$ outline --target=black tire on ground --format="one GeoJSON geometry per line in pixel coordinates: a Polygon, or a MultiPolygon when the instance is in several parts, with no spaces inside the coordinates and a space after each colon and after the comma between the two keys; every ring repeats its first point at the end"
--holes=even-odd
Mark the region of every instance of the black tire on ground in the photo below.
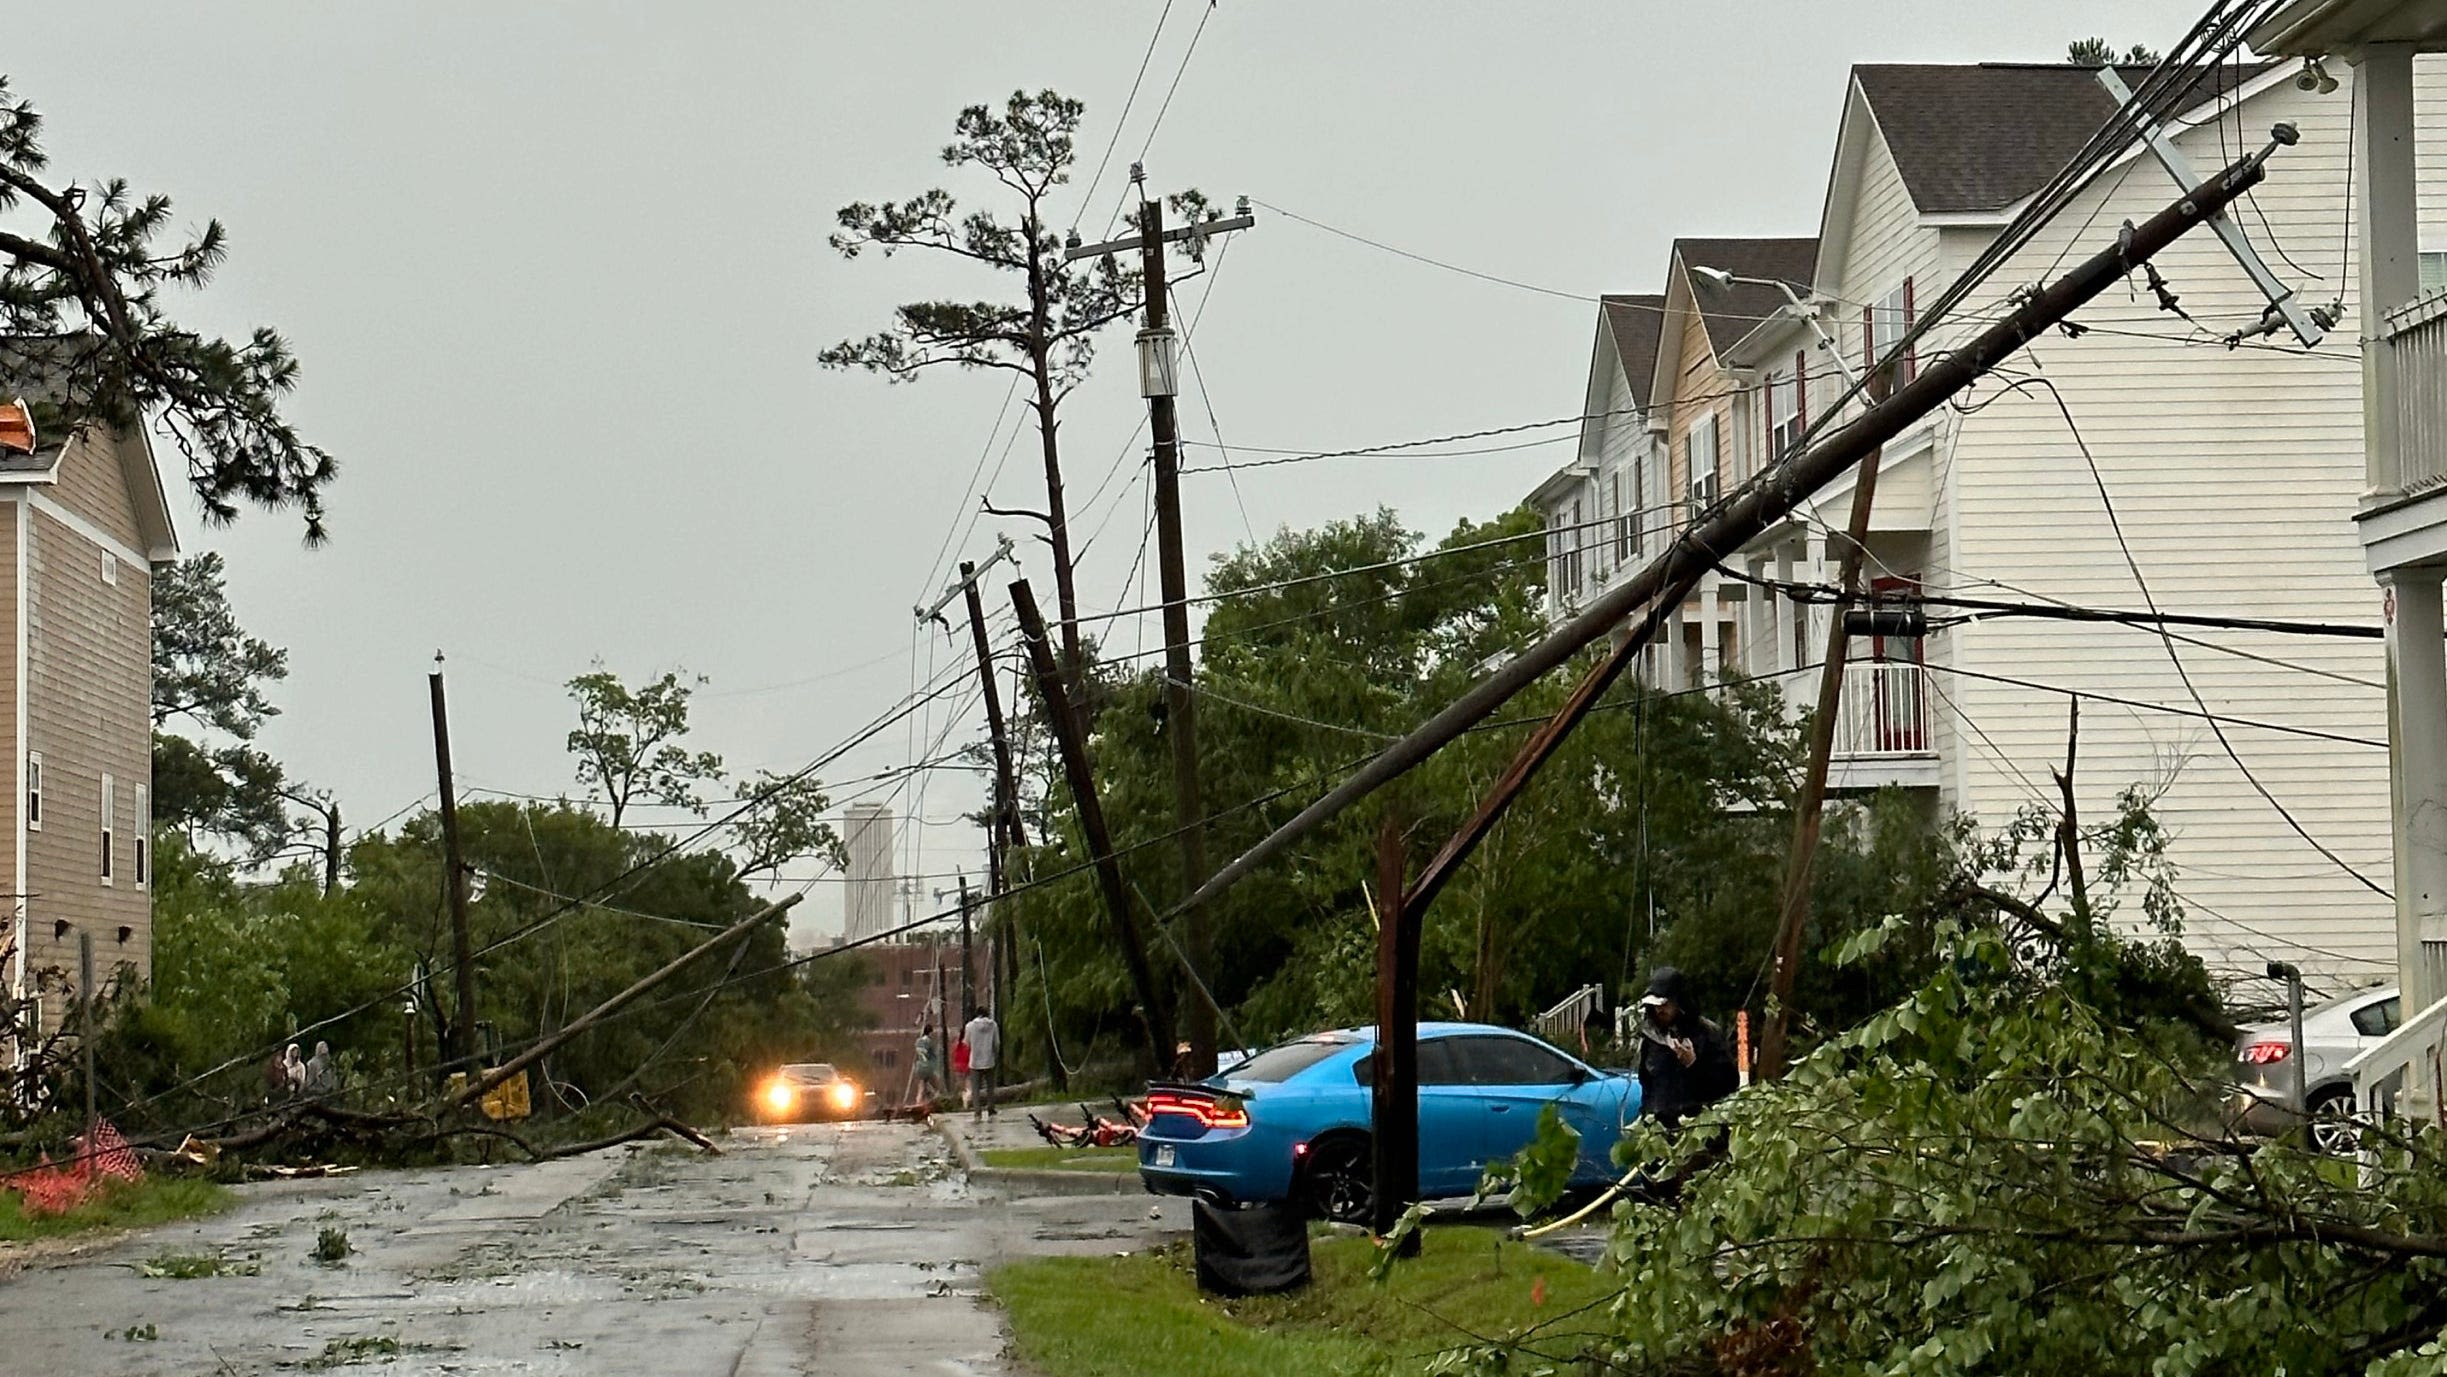
{"type": "Polygon", "coordinates": [[[1322,1138],[1313,1145],[1299,1187],[1302,1200],[1314,1215],[1339,1223],[1367,1224],[1373,1213],[1373,1164],[1371,1142],[1362,1134],[1341,1134],[1322,1138]]]}
{"type": "Polygon", "coordinates": [[[2340,1086],[2316,1093],[2311,1097],[2307,1128],[2310,1145],[2313,1151],[2332,1156],[2350,1155],[2359,1149],[2355,1121],[2357,1111],[2351,1088],[2340,1086]]]}

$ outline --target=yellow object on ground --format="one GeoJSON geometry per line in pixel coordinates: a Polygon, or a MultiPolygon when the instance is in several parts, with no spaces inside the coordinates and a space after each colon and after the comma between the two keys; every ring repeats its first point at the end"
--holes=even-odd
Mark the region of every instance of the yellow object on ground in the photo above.
{"type": "MultiPolygon", "coordinates": [[[[531,1107],[528,1074],[522,1070],[485,1094],[480,1101],[480,1110],[490,1119],[497,1121],[527,1119],[531,1114],[531,1107]]],[[[467,1083],[467,1073],[456,1072],[451,1074],[446,1083],[446,1095],[456,1096],[467,1083]]]]}

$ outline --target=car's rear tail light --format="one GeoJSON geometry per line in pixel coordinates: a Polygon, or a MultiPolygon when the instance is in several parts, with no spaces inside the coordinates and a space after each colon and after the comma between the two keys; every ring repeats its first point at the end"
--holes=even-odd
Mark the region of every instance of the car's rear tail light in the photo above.
{"type": "Polygon", "coordinates": [[[2269,1065],[2285,1061],[2290,1057],[2292,1048],[2288,1042],[2256,1042],[2248,1045],[2242,1049],[2240,1060],[2249,1065],[2269,1065]]]}
{"type": "Polygon", "coordinates": [[[1154,1092],[1147,1097],[1146,1106],[1150,1117],[1170,1113],[1186,1117],[1206,1128],[1243,1128],[1249,1126],[1250,1119],[1244,1103],[1236,1099],[1188,1095],[1166,1092],[1154,1092]]]}

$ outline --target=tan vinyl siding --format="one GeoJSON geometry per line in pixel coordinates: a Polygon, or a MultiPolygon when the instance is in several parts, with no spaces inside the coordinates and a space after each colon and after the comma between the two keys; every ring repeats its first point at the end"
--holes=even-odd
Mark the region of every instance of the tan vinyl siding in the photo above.
{"type": "Polygon", "coordinates": [[[1712,414],[1718,418],[1720,471],[1730,470],[1737,439],[1728,377],[1716,358],[1702,316],[1691,308],[1686,282],[1677,279],[1668,304],[1682,308],[1677,376],[1673,380],[1672,403],[1666,435],[1671,479],[1670,495],[1679,498],[1690,493],[1691,476],[1687,470],[1685,441],[1701,417],[1712,414]]]}
{"type": "MultiPolygon", "coordinates": [[[[103,582],[101,549],[50,514],[35,510],[28,559],[28,741],[16,747],[41,751],[45,762],[44,827],[26,836],[30,923],[29,975],[45,997],[45,1021],[57,1026],[61,981],[75,978],[78,932],[94,934],[97,969],[105,979],[122,964],[149,978],[152,942],[148,886],[137,883],[134,840],[146,823],[135,812],[150,793],[149,670],[149,570],[122,560],[115,584],[103,582]],[[112,775],[118,796],[112,885],[101,880],[101,777],[112,775]]],[[[100,523],[111,505],[91,489],[78,496],[81,514],[100,523]]]]}
{"type": "MultiPolygon", "coordinates": [[[[2098,467],[2148,589],[2162,610],[2379,624],[2380,595],[2365,569],[2351,515],[2364,482],[2351,268],[2341,264],[2349,96],[2300,93],[2287,82],[2247,102],[2241,124],[2255,142],[2278,119],[2296,123],[2302,144],[2280,151],[2243,220],[2265,253],[2273,237],[2323,283],[2271,256],[2271,266],[2315,303],[2345,287],[2349,318],[2314,355],[2127,337],[2110,329],[2177,338],[2189,329],[2142,294],[2113,290],[2076,317],[2094,330],[2077,341],[2050,334],[2018,360],[2057,384],[2098,467]]],[[[2293,960],[2331,984],[2393,968],[2393,908],[2306,844],[2238,771],[2206,721],[2093,701],[2082,711],[2080,802],[2089,819],[2107,819],[2124,787],[2152,790],[2188,911],[2186,940],[2224,973],[2251,976],[2269,959],[2293,960]]],[[[2075,435],[2048,395],[1989,391],[1994,404],[1963,421],[1937,500],[1954,521],[1933,547],[1941,583],[2109,607],[2144,605],[2075,435]]],[[[2380,642],[2208,631],[2198,637],[2294,668],[2178,642],[2192,684],[2213,711],[2384,743],[2388,732],[2380,642]]],[[[1933,637],[1947,664],[2188,710],[2193,699],[2158,637],[2138,629],[1999,618],[1933,637]]],[[[2390,884],[2389,788],[2385,750],[2228,724],[2227,737],[2258,779],[2312,835],[2380,885],[2390,884]]],[[[2057,692],[1941,674],[1942,689],[1985,736],[1949,735],[1960,805],[1992,826],[2047,790],[2047,765],[2065,752],[2067,697],[2057,692]]],[[[2118,223],[2152,214],[2176,195],[2175,182],[2145,157],[2073,203],[1969,305],[1975,314],[2111,241],[2118,223]]],[[[2161,253],[2156,262],[2190,314],[2217,331],[2257,318],[2264,303],[2220,243],[2204,230],[2161,253]]],[[[2447,106],[2427,74],[2422,87],[2424,205],[2435,222],[2447,180],[2447,106]]],[[[2237,120],[2179,139],[2200,170],[2235,156],[2237,120]]],[[[1958,268],[1985,242],[1987,232],[1947,231],[1945,256],[1958,268]]]]}

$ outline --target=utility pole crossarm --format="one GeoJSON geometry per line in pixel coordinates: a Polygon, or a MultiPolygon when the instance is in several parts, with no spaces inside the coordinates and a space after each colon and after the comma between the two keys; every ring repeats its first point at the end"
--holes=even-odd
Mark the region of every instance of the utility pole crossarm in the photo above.
{"type": "Polygon", "coordinates": [[[1014,559],[1014,546],[1009,536],[1000,536],[997,548],[982,564],[962,564],[960,578],[946,588],[932,605],[915,609],[916,619],[921,623],[936,621],[950,603],[974,591],[978,577],[998,563],[1014,559]]]}
{"type": "MultiPolygon", "coordinates": [[[[1254,215],[1244,210],[1232,216],[1198,222],[1160,232],[1160,242],[1179,242],[1254,227],[1254,215]]],[[[1073,245],[1065,248],[1064,261],[1141,251],[1146,243],[1143,234],[1095,244],[1073,245]]]]}
{"type": "MultiPolygon", "coordinates": [[[[2318,345],[2325,336],[2324,326],[2298,304],[2295,292],[2281,282],[2229,216],[2221,210],[2208,215],[2206,222],[2306,349],[2318,345]]],[[[2162,126],[2147,114],[2134,110],[2133,125],[2159,163],[2181,187],[2196,187],[2202,179],[2162,126]]],[[[2095,79],[2123,108],[2132,108],[2133,96],[2112,65],[2099,67],[2095,79]]]]}

